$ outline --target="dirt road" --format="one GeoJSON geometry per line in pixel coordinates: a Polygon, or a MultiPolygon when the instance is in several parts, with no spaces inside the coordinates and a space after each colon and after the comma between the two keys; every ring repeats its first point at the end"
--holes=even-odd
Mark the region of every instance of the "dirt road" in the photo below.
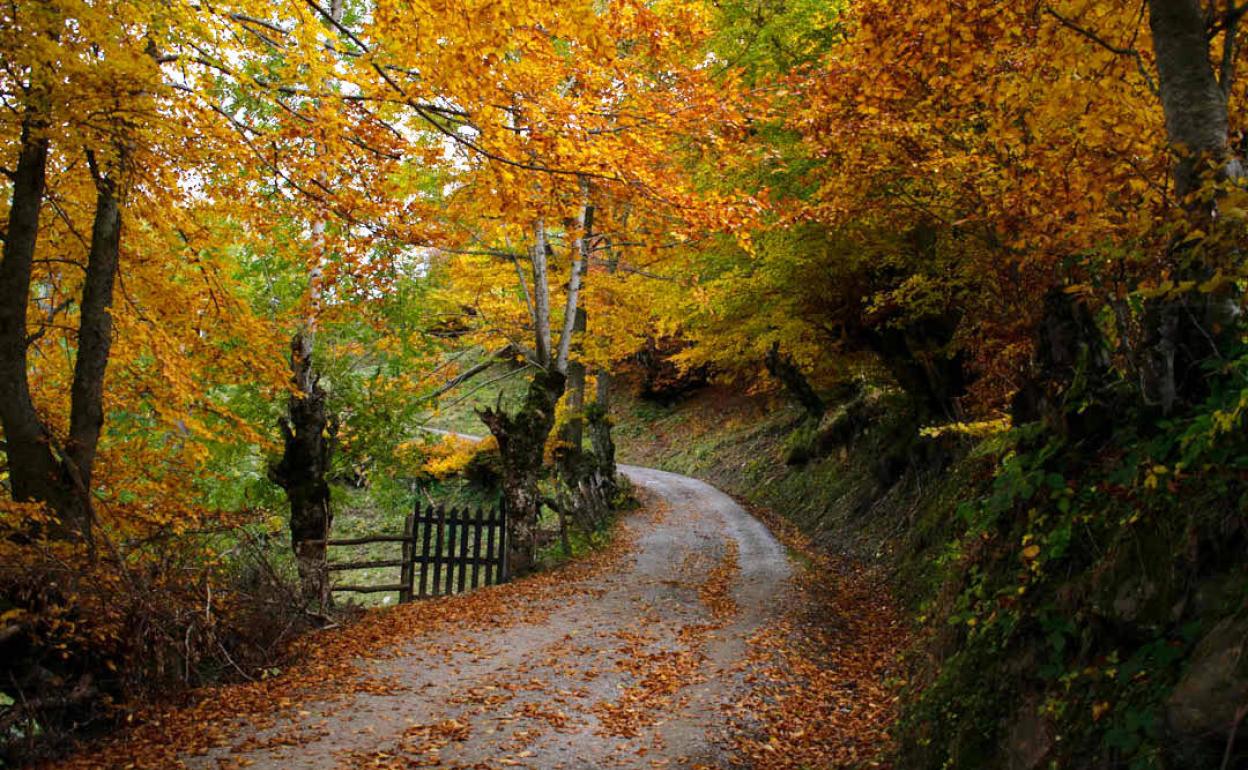
{"type": "MultiPolygon", "coordinates": [[[[361,675],[384,673],[393,686],[321,703],[307,703],[289,717],[263,729],[243,730],[224,745],[182,760],[193,768],[502,767],[557,768],[726,767],[730,762],[723,739],[748,680],[745,656],[749,636],[777,612],[791,576],[786,553],[765,527],[724,494],[703,482],[656,470],[622,467],[650,502],[647,510],[629,515],[623,535],[632,544],[615,568],[585,577],[576,590],[535,613],[537,620],[463,632],[441,631],[399,646],[390,657],[360,662],[361,675]]],[[[487,590],[509,592],[524,582],[487,590]]]]}

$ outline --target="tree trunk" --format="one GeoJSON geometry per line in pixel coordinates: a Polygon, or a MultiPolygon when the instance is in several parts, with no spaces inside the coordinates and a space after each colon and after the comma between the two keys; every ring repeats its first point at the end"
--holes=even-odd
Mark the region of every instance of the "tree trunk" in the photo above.
{"type": "Polygon", "coordinates": [[[1023,385],[1015,396],[1011,405],[1011,415],[1015,425],[1040,420],[1054,433],[1074,440],[1103,437],[1114,426],[1106,388],[1113,379],[1110,351],[1092,313],[1086,305],[1059,286],[1051,288],[1044,297],[1044,311],[1037,328],[1033,357],[1023,385]]]}
{"type": "MultiPolygon", "coordinates": [[[[586,421],[589,428],[591,449],[599,467],[604,483],[603,493],[609,502],[615,497],[618,491],[616,458],[616,450],[611,431],[610,409],[611,375],[605,369],[597,371],[595,378],[595,401],[586,411],[586,421]]],[[[607,272],[611,275],[616,274],[619,262],[619,257],[609,238],[603,240],[608,248],[607,272]]],[[[628,220],[626,210],[624,220],[628,220]]]]}
{"type": "MultiPolygon", "coordinates": [[[[1200,193],[1207,182],[1241,177],[1240,163],[1230,148],[1227,97],[1231,84],[1229,67],[1222,75],[1228,81],[1220,84],[1212,64],[1204,10],[1199,0],[1149,0],[1150,22],[1159,76],[1159,88],[1169,142],[1176,155],[1172,175],[1175,190],[1188,214],[1188,228],[1212,233],[1217,224],[1215,199],[1200,193]]],[[[1199,363],[1217,354],[1234,322],[1237,307],[1229,288],[1215,293],[1195,291],[1147,300],[1142,321],[1144,333],[1139,368],[1144,399],[1169,413],[1178,402],[1198,400],[1206,390],[1199,363]]],[[[1183,237],[1177,237],[1172,248],[1173,279],[1203,281],[1213,274],[1210,256],[1184,246],[1183,237]]],[[[1229,9],[1225,14],[1228,54],[1232,54],[1237,16],[1229,9]]]]}
{"type": "Polygon", "coordinates": [[[331,530],[332,516],[328,479],[337,426],[326,410],[326,395],[312,369],[312,362],[305,334],[301,331],[292,338],[291,364],[293,380],[300,393],[290,396],[287,417],[278,421],[284,442],[284,452],[280,460],[270,466],[269,477],[286,491],[290,507],[290,530],[304,600],[322,609],[330,606],[331,600],[326,562],[326,541],[331,530]]]}
{"type": "Polygon", "coordinates": [[[967,392],[968,378],[965,356],[961,350],[951,350],[959,319],[949,314],[916,320],[902,327],[889,326],[865,330],[864,340],[915,405],[918,420],[922,422],[935,417],[950,420],[962,420],[962,411],[957,400],[967,392]]]}
{"type": "Polygon", "coordinates": [[[538,485],[542,474],[545,444],[554,426],[557,405],[566,388],[566,376],[555,368],[539,371],[530,383],[524,403],[514,415],[508,415],[499,408],[478,410],[478,414],[497,440],[502,464],[502,484],[509,529],[509,565],[514,576],[524,574],[533,568],[536,549],[536,529],[540,513],[541,497],[538,485]]]}
{"type": "Polygon", "coordinates": [[[782,354],[777,341],[771,347],[764,360],[768,372],[777,379],[814,420],[820,420],[826,411],[826,405],[813,388],[804,374],[790,356],[782,354]]]}
{"type": "Polygon", "coordinates": [[[121,213],[116,180],[123,172],[124,157],[119,159],[117,168],[112,176],[97,168],[93,154],[88,153],[97,189],[97,200],[92,231],[92,237],[82,294],[73,383],[71,387],[71,409],[68,441],[65,447],[66,480],[77,494],[71,496],[77,502],[68,522],[85,534],[89,533],[92,521],[90,494],[94,463],[103,422],[103,404],[104,384],[112,338],[112,306],[114,286],[120,259],[121,213]]]}
{"type": "Polygon", "coordinates": [[[48,145],[38,121],[29,112],[22,125],[21,143],[0,272],[0,424],[4,428],[12,494],[15,501],[47,503],[58,516],[57,535],[78,534],[90,541],[92,472],[103,422],[103,389],[112,336],[111,303],[120,254],[121,209],[117,188],[124,157],[111,175],[96,167],[94,154],[87,153],[98,192],[80,307],[68,440],[59,455],[53,437],[39,416],[30,393],[27,365],[27,315],[40,208],[45,185],[48,145]]]}
{"type": "Polygon", "coordinates": [[[43,123],[29,108],[22,122],[18,161],[12,180],[13,186],[7,227],[0,264],[0,424],[3,428],[12,497],[17,502],[46,502],[59,512],[67,503],[60,481],[61,472],[46,429],[35,408],[29,388],[27,353],[27,317],[40,211],[45,187],[49,140],[42,135],[43,123]]]}
{"type": "MultiPolygon", "coordinates": [[[[566,444],[578,451],[582,448],[584,436],[584,418],[586,375],[585,365],[578,361],[569,361],[567,368],[568,419],[563,428],[561,437],[566,444]]],[[[586,328],[586,312],[579,307],[576,312],[576,318],[572,327],[573,333],[583,333],[586,328]]]]}
{"type": "Polygon", "coordinates": [[[533,268],[533,316],[537,364],[544,367],[550,365],[552,348],[550,318],[550,292],[548,282],[548,248],[544,223],[539,219],[534,226],[534,243],[531,260],[533,268]]]}
{"type": "Polygon", "coordinates": [[[617,470],[615,456],[616,451],[611,431],[611,422],[609,418],[611,378],[607,371],[598,371],[596,378],[596,393],[595,402],[587,412],[587,421],[589,425],[590,438],[592,450],[602,471],[609,481],[613,495],[617,470]]]}
{"type": "MultiPolygon", "coordinates": [[[[1176,193],[1183,198],[1196,191],[1209,173],[1226,176],[1234,162],[1229,148],[1227,100],[1210,61],[1209,39],[1206,34],[1205,14],[1200,0],[1149,0],[1150,21],[1159,77],[1159,87],[1169,141],[1177,154],[1173,175],[1176,193]]],[[[1235,35],[1233,26],[1227,34],[1235,35]]]]}

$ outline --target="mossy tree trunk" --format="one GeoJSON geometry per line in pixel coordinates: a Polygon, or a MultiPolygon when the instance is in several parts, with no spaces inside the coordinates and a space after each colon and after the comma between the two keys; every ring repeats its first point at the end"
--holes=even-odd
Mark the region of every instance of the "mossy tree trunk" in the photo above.
{"type": "Polygon", "coordinates": [[[300,579],[303,600],[323,611],[331,604],[325,544],[333,525],[329,483],[330,467],[337,431],[336,421],[326,407],[326,395],[313,368],[310,346],[306,334],[300,331],[292,340],[291,367],[296,393],[289,397],[287,416],[278,421],[285,448],[281,458],[269,466],[269,478],[285,490],[289,502],[291,539],[300,579]]]}
{"type": "Polygon", "coordinates": [[[538,372],[530,382],[524,401],[519,410],[510,416],[500,407],[477,411],[480,417],[498,442],[502,468],[502,487],[509,531],[509,565],[513,574],[520,575],[532,569],[536,546],[536,532],[542,500],[539,488],[544,463],[545,443],[555,424],[556,408],[566,386],[566,376],[556,369],[538,372]]]}
{"type": "Polygon", "coordinates": [[[599,465],[601,471],[610,481],[614,494],[615,476],[617,472],[616,459],[616,449],[612,434],[612,424],[610,418],[610,406],[611,378],[609,372],[601,371],[596,375],[596,387],[595,402],[587,408],[586,414],[592,451],[599,465]]]}

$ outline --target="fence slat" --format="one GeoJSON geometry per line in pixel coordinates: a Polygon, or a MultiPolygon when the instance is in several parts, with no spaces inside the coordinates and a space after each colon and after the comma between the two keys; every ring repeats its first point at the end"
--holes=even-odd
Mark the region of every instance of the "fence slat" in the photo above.
{"type": "Polygon", "coordinates": [[[411,563],[411,559],[390,559],[386,560],[378,560],[355,562],[345,562],[329,564],[325,567],[329,572],[392,567],[402,567],[407,564],[411,563]]]}
{"type": "Polygon", "coordinates": [[[509,582],[511,575],[510,570],[509,541],[508,513],[506,505],[506,497],[500,493],[498,508],[500,524],[500,542],[499,557],[500,571],[499,584],[509,582]]]}
{"type": "MultiPolygon", "coordinates": [[[[429,563],[422,559],[427,557],[430,551],[431,525],[427,517],[422,517],[418,516],[417,521],[422,523],[420,525],[422,533],[422,545],[420,553],[422,557],[420,564],[420,576],[419,595],[421,599],[429,596],[428,589],[428,581],[429,563]]],[[[417,506],[419,509],[419,502],[417,506]]]]}
{"type": "Polygon", "coordinates": [[[445,593],[449,594],[457,592],[456,585],[458,573],[460,569],[460,563],[457,557],[459,548],[462,544],[465,531],[463,524],[464,516],[464,509],[452,509],[451,516],[451,529],[447,551],[448,570],[447,571],[445,593]]]}
{"type": "Polygon", "coordinates": [[[465,506],[462,510],[459,522],[459,536],[458,551],[456,559],[456,593],[463,593],[465,589],[468,566],[468,541],[470,533],[471,511],[470,507],[465,506]]]}
{"type": "Polygon", "coordinates": [[[474,526],[473,551],[472,552],[471,587],[474,589],[480,586],[479,577],[481,549],[482,525],[485,511],[479,506],[476,510],[473,522],[474,526]]]}
{"type": "Polygon", "coordinates": [[[401,547],[400,584],[404,587],[399,590],[399,603],[405,603],[411,601],[412,576],[413,566],[411,559],[414,543],[414,523],[415,513],[406,516],[404,527],[404,541],[401,547]]]}
{"type": "Polygon", "coordinates": [[[370,544],[392,542],[400,542],[404,539],[402,535],[378,535],[355,538],[339,539],[333,539],[322,541],[307,541],[314,543],[323,543],[328,546],[349,546],[370,544]]]}
{"type": "Polygon", "coordinates": [[[487,524],[487,536],[486,553],[490,563],[486,568],[486,584],[491,585],[497,584],[498,580],[498,564],[495,560],[495,539],[496,517],[493,512],[490,512],[487,524]]]}
{"type": "Polygon", "coordinates": [[[434,550],[431,555],[433,569],[431,595],[437,596],[441,594],[441,576],[443,563],[442,554],[443,556],[444,533],[446,514],[445,506],[437,506],[438,517],[434,539],[434,550]]]}

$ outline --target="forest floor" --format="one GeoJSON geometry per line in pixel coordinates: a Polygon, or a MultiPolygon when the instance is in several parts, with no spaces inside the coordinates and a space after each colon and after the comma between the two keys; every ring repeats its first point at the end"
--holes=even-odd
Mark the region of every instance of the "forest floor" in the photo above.
{"type": "Polygon", "coordinates": [[[891,674],[899,628],[872,582],[848,570],[829,593],[826,580],[805,579],[814,558],[781,543],[766,526],[718,490],[702,482],[665,471],[625,468],[647,505],[622,519],[611,547],[562,569],[464,595],[373,611],[356,624],[309,637],[299,663],[270,680],[209,689],[192,705],[142,716],[125,732],[60,766],[66,767],[313,768],[682,768],[840,766],[875,761],[896,699],[885,681],[891,674]]]}

